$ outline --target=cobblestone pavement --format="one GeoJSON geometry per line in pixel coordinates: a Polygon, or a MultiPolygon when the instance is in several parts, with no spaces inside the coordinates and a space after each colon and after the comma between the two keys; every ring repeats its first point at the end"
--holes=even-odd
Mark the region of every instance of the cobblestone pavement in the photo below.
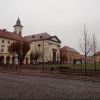
{"type": "Polygon", "coordinates": [[[6,73],[0,73],[0,100],[100,100],[100,82],[85,81],[79,80],[59,79],[53,78],[40,77],[32,76],[21,75],[17,75],[6,73]]]}

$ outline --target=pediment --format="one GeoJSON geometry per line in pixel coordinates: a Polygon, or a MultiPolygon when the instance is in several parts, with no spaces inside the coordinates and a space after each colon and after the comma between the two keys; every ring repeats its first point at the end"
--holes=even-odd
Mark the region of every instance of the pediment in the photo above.
{"type": "Polygon", "coordinates": [[[62,43],[61,42],[58,38],[57,36],[54,36],[50,38],[50,40],[58,43],[62,43]]]}
{"type": "Polygon", "coordinates": [[[51,40],[58,42],[57,38],[51,38],[51,40]]]}

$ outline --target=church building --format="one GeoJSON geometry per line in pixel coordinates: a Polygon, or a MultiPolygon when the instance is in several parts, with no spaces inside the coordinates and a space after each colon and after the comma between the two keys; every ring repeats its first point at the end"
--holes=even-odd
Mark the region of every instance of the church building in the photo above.
{"type": "Polygon", "coordinates": [[[30,64],[31,62],[30,55],[31,53],[35,53],[38,52],[40,54],[38,60],[36,61],[41,62],[56,62],[60,60],[60,46],[61,42],[57,36],[52,36],[49,34],[45,32],[46,33],[31,34],[33,35],[25,36],[23,38],[22,33],[23,25],[21,23],[20,18],[18,18],[15,25],[12,27],[14,27],[14,31],[12,32],[10,32],[5,29],[0,29],[0,64],[14,64],[15,62],[15,56],[14,54],[10,54],[8,51],[9,46],[14,42],[18,41],[22,42],[27,41],[30,43],[30,49],[26,56],[24,60],[24,64],[30,64]]]}

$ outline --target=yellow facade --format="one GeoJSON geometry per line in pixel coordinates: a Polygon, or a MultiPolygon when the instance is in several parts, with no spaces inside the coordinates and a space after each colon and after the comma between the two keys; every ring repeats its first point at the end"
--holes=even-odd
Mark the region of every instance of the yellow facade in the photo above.
{"type": "Polygon", "coordinates": [[[9,47],[11,43],[15,42],[16,41],[4,38],[0,38],[0,63],[4,63],[4,64],[8,63],[9,64],[13,63],[13,59],[14,55],[13,54],[9,54],[8,50],[8,46],[9,47]]]}
{"type": "MultiPolygon", "coordinates": [[[[14,40],[4,38],[0,38],[0,63],[3,64],[14,64],[15,60],[14,61],[15,54],[10,54],[8,51],[9,46],[14,42],[17,42],[14,40]]],[[[26,64],[26,60],[28,59],[27,63],[29,64],[30,62],[30,56],[28,55],[25,57],[24,64],[26,64]]]]}
{"type": "Polygon", "coordinates": [[[39,56],[38,62],[53,62],[55,59],[55,63],[56,62],[60,60],[60,43],[55,42],[48,40],[45,40],[41,41],[33,41],[30,45],[31,48],[29,52],[27,53],[30,54],[31,52],[35,52],[33,53],[38,52],[40,53],[40,58],[39,56]],[[55,50],[55,57],[54,59],[53,50],[55,50]]]}
{"type": "Polygon", "coordinates": [[[80,54],[74,49],[70,47],[66,46],[65,46],[61,48],[61,54],[62,62],[67,63],[73,63],[73,61],[77,59],[77,60],[80,59],[80,54]]]}
{"type": "MultiPolygon", "coordinates": [[[[10,45],[14,42],[18,41],[22,42],[23,41],[28,41],[30,44],[30,49],[25,58],[23,62],[25,64],[30,64],[31,60],[30,62],[30,53],[32,52],[36,53],[34,52],[39,52],[40,54],[40,58],[39,56],[38,62],[48,62],[55,61],[55,62],[60,60],[60,43],[61,43],[59,39],[55,36],[51,36],[47,33],[42,33],[34,36],[38,37],[37,40],[29,42],[31,41],[29,39],[29,41],[25,39],[27,38],[23,37],[22,36],[22,31],[23,25],[22,27],[21,22],[19,18],[18,18],[15,25],[14,26],[14,32],[8,32],[8,31],[4,29],[2,31],[0,28],[0,64],[11,64],[15,63],[15,54],[12,54],[8,52],[8,49],[10,45]],[[44,34],[48,36],[48,38],[44,38],[46,37],[42,36],[44,37],[40,36],[44,34]]],[[[28,37],[30,37],[29,35],[28,37]]]]}

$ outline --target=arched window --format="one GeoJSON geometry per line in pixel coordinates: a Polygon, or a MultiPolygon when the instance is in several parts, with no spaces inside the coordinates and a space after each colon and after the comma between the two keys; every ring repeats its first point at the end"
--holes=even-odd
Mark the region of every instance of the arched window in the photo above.
{"type": "Polygon", "coordinates": [[[4,64],[4,56],[0,56],[0,64],[4,64]]]}

